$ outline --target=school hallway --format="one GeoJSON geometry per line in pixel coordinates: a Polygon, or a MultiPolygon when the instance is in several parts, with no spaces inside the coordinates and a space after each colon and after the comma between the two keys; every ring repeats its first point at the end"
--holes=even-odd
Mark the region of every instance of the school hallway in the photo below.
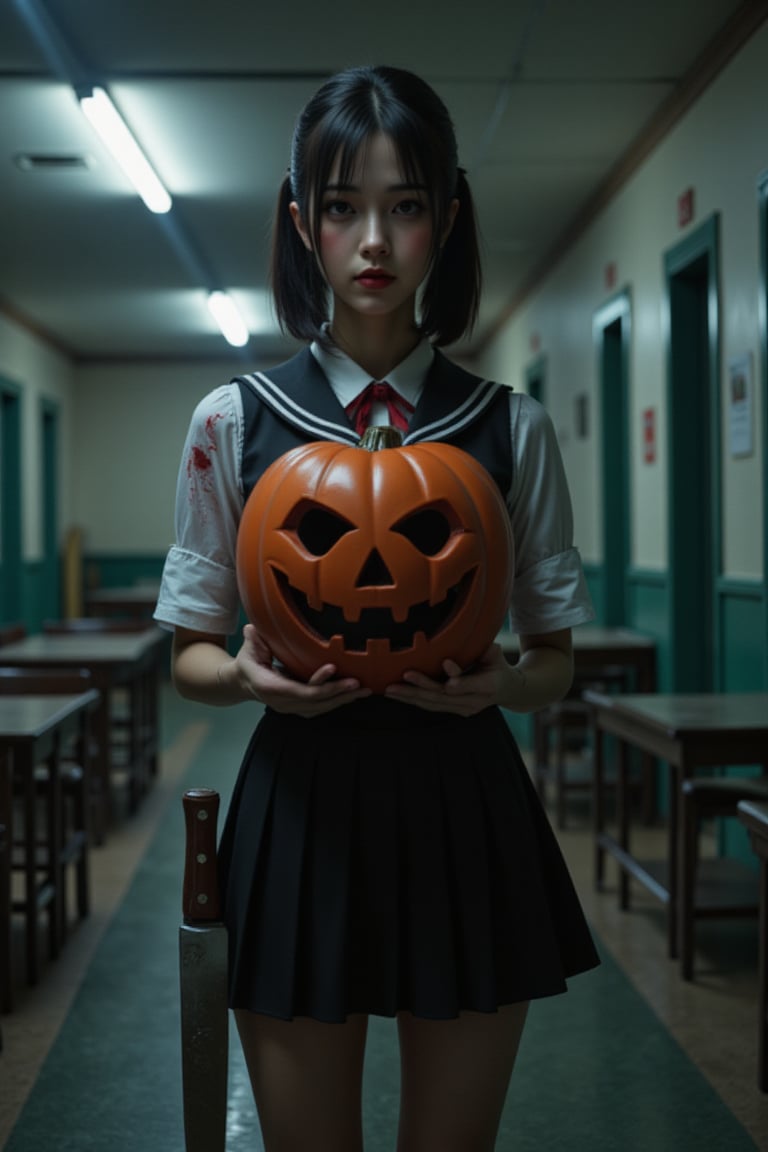
{"type": "MultiPolygon", "coordinates": [[[[33,991],[18,984],[16,1010],[0,1019],[5,1044],[0,1061],[0,1149],[22,1152],[183,1152],[179,1025],[178,952],[184,837],[181,797],[186,787],[213,787],[223,795],[220,822],[254,715],[252,707],[218,710],[184,703],[164,684],[162,702],[163,752],[159,777],[135,816],[123,820],[92,854],[93,899],[91,917],[74,929],[59,959],[46,965],[41,983],[33,991]]],[[[533,1003],[497,1144],[499,1152],[737,1152],[768,1148],[768,1100],[756,1089],[757,926],[754,921],[713,922],[697,927],[697,967],[695,983],[685,985],[665,952],[663,908],[637,888],[630,913],[616,910],[615,869],[608,869],[608,890],[599,896],[592,891],[589,811],[585,801],[573,808],[568,830],[558,834],[604,959],[601,968],[573,980],[567,995],[533,1003]]],[[[394,1151],[398,1088],[394,1022],[372,1019],[365,1082],[366,1152],[394,1151]]],[[[249,1087],[231,1026],[228,1152],[252,1152],[262,1148],[249,1087]]]]}

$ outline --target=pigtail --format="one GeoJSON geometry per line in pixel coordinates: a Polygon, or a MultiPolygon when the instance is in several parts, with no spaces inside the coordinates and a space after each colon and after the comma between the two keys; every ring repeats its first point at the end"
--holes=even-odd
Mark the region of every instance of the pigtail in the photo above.
{"type": "Polygon", "coordinates": [[[295,198],[289,177],[286,176],[280,189],[272,233],[270,277],[276,313],[281,329],[300,340],[312,340],[316,337],[327,317],[327,292],[325,283],[313,253],[306,248],[295,226],[288,207],[295,198]]]}
{"type": "Polygon", "coordinates": [[[459,208],[450,233],[443,247],[439,250],[422,296],[422,331],[438,345],[453,343],[472,330],[477,318],[482,286],[482,272],[476,211],[470,187],[464,169],[458,169],[455,195],[459,202],[459,208]]]}

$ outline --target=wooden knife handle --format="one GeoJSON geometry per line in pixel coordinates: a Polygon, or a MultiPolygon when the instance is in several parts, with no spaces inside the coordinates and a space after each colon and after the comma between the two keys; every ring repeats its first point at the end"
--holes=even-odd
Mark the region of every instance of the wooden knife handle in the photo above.
{"type": "Polygon", "coordinates": [[[183,804],[186,828],[186,846],[184,872],[182,907],[184,923],[189,924],[216,922],[220,920],[220,898],[218,885],[216,851],[217,845],[217,822],[220,799],[218,792],[210,789],[200,788],[186,791],[183,797],[183,804]]]}

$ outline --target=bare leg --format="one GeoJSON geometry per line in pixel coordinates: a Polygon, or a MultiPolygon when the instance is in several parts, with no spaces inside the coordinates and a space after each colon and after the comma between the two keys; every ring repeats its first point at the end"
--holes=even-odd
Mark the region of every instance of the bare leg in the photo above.
{"type": "Polygon", "coordinates": [[[528,1009],[527,1002],[503,1007],[496,1014],[462,1013],[457,1020],[435,1021],[420,1019],[404,1013],[398,1016],[402,1069],[402,1089],[398,1152],[493,1152],[502,1111],[528,1009]]]}
{"type": "Polygon", "coordinates": [[[362,1075],[367,1026],[367,1016],[351,1016],[345,1024],[331,1024],[300,1017],[290,1022],[239,1010],[235,1015],[259,1116],[265,1148],[271,1152],[362,1152],[362,1075]]]}

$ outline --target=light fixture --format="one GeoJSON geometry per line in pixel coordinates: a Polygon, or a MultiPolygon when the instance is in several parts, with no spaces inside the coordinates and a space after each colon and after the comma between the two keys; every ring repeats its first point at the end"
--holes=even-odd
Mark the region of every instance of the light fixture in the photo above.
{"type": "Polygon", "coordinates": [[[151,212],[161,214],[167,213],[171,207],[171,197],[157,176],[105,90],[100,87],[94,87],[89,92],[79,95],[80,107],[151,212]]]}
{"type": "Polygon", "coordinates": [[[248,343],[249,337],[249,332],[232,298],[225,292],[216,290],[211,292],[208,297],[208,306],[228,343],[235,347],[242,347],[248,343]]]}

